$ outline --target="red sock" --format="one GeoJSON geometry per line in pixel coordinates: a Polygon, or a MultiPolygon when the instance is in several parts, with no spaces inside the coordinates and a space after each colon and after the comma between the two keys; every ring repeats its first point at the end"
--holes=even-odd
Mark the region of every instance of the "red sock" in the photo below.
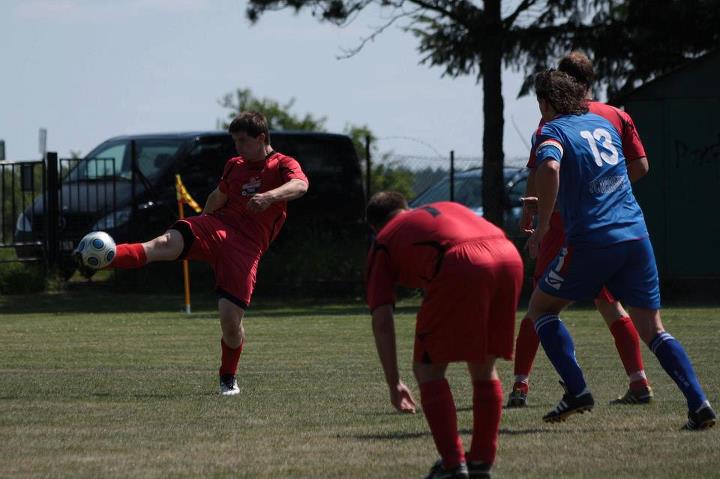
{"type": "Polygon", "coordinates": [[[502,411],[502,404],[503,394],[500,379],[473,382],[473,429],[471,447],[468,459],[472,461],[479,461],[490,465],[494,463],[497,449],[497,442],[502,411]]]}
{"type": "Polygon", "coordinates": [[[116,254],[109,267],[113,268],[128,269],[139,268],[145,265],[147,261],[146,255],[143,247],[141,243],[133,243],[131,244],[119,244],[116,248],[116,254]]]}
{"type": "Polygon", "coordinates": [[[236,375],[239,359],[243,349],[244,341],[235,349],[230,348],[221,338],[221,365],[219,371],[220,376],[227,374],[236,375]]]}
{"type": "Polygon", "coordinates": [[[640,347],[640,339],[637,331],[629,317],[623,317],[614,321],[610,326],[610,330],[614,338],[615,344],[622,362],[627,374],[631,377],[631,388],[642,388],[647,387],[648,383],[644,373],[644,367],[640,347]]]}
{"type": "Polygon", "coordinates": [[[524,392],[527,393],[528,386],[527,379],[532,369],[533,363],[539,347],[539,340],[533,322],[530,318],[525,317],[521,323],[516,341],[515,349],[514,372],[516,379],[516,386],[525,385],[524,392]],[[524,381],[518,381],[518,376],[524,377],[524,381]]]}
{"type": "Polygon", "coordinates": [[[420,385],[421,404],[438,451],[442,459],[445,468],[454,468],[465,460],[463,445],[458,433],[457,425],[456,408],[449,385],[446,379],[442,379],[425,383],[420,385]]]}

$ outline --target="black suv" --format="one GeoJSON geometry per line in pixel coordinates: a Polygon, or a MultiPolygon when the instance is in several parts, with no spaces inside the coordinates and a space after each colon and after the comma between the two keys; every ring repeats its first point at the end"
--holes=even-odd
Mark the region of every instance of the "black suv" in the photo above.
{"type": "MultiPolygon", "coordinates": [[[[68,277],[75,269],[69,255],[78,239],[91,230],[106,230],[118,242],[146,241],[161,233],[176,220],[178,211],[175,189],[175,175],[179,174],[192,196],[202,206],[210,192],[216,187],[226,161],[236,154],[231,136],[224,131],[132,135],[115,137],[105,141],[80,160],[61,160],[60,212],[59,229],[62,271],[68,277]]],[[[301,200],[290,202],[286,230],[297,230],[300,224],[326,230],[353,229],[353,234],[363,236],[364,196],[360,164],[351,139],[345,135],[299,131],[271,131],[272,148],[298,159],[310,181],[310,190],[301,200]]],[[[41,195],[17,220],[15,242],[27,243],[43,241],[46,222],[44,209],[45,201],[41,195]]],[[[16,249],[19,257],[38,256],[37,246],[23,246],[16,249]]],[[[186,207],[186,213],[194,214],[186,207]]]]}

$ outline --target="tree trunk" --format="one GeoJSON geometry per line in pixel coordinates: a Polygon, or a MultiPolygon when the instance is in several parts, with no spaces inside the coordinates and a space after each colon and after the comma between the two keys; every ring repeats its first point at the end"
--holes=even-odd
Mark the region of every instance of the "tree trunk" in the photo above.
{"type": "Polygon", "coordinates": [[[504,161],[503,142],[504,120],[504,106],[502,94],[502,50],[503,32],[501,20],[501,0],[485,0],[485,8],[488,21],[486,28],[486,39],[482,50],[480,67],[483,80],[483,109],[484,115],[482,192],[484,215],[486,219],[499,227],[503,227],[504,195],[504,161]]]}

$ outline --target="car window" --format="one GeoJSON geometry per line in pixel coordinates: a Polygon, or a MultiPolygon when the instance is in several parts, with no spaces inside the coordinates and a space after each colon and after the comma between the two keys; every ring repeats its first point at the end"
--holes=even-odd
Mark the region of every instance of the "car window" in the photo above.
{"type": "Polygon", "coordinates": [[[179,172],[186,184],[203,183],[211,182],[214,189],[222,174],[224,166],[229,159],[237,155],[231,137],[224,137],[204,138],[194,144],[191,149],[185,162],[179,172]]]}
{"type": "Polygon", "coordinates": [[[85,159],[79,162],[76,167],[70,174],[69,179],[73,181],[86,180],[95,180],[107,178],[111,178],[122,169],[127,149],[127,142],[102,145],[98,150],[93,152],[85,159]]]}
{"type": "MultiPolygon", "coordinates": [[[[86,158],[79,162],[77,167],[70,174],[69,179],[73,181],[110,179],[112,178],[128,180],[132,178],[132,161],[129,153],[130,142],[124,141],[101,146],[97,149],[91,152],[86,158]]],[[[183,141],[178,139],[144,139],[135,141],[135,151],[138,168],[141,174],[150,179],[159,175],[171,166],[183,141]]]]}
{"type": "Polygon", "coordinates": [[[469,177],[456,178],[455,185],[455,191],[454,200],[459,203],[471,208],[478,208],[482,206],[482,193],[481,180],[480,176],[473,176],[469,177]]]}
{"type": "MultiPolygon", "coordinates": [[[[179,149],[184,140],[168,139],[163,139],[159,140],[153,139],[151,140],[137,140],[135,148],[138,168],[143,175],[148,178],[153,178],[159,175],[168,169],[172,164],[179,149]]],[[[131,166],[129,157],[123,166],[120,176],[127,179],[131,178],[131,166]]]]}

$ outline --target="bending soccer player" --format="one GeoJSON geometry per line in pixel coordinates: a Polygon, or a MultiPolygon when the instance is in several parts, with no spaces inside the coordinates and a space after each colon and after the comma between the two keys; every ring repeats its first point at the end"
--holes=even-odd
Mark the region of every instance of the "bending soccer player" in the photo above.
{"type": "Polygon", "coordinates": [[[528,315],[534,324],[544,350],[565,384],[566,392],[557,406],[542,418],[548,422],[564,421],[570,415],[593,409],[594,401],[575,356],[573,340],[558,314],[573,301],[594,298],[604,286],[627,305],[632,319],[642,340],[647,344],[686,398],[689,418],[683,429],[700,430],[715,425],[716,416],[698,380],[689,358],[681,344],[664,329],[659,312],[660,304],[659,282],[655,259],[643,215],[631,189],[619,134],[608,120],[588,111],[584,97],[585,87],[564,72],[549,70],[535,76],[535,89],[544,124],[538,136],[536,178],[538,198],[538,224],[528,241],[531,256],[537,255],[540,243],[548,231],[555,204],[559,206],[565,230],[565,245],[546,271],[531,296],[528,315]]]}
{"type": "Polygon", "coordinates": [[[434,203],[410,211],[401,193],[382,192],[373,195],[367,206],[367,222],[378,235],[367,259],[367,297],[377,349],[389,389],[391,403],[398,411],[413,413],[416,406],[410,391],[400,379],[397,364],[393,309],[395,300],[394,289],[397,284],[424,290],[423,302],[417,315],[413,360],[413,370],[419,386],[422,407],[441,458],[432,468],[428,478],[487,478],[496,455],[498,432],[502,409],[502,388],[495,366],[496,358],[510,359],[512,355],[515,315],[523,276],[523,265],[518,252],[502,231],[461,205],[449,202],[434,203]],[[466,362],[473,385],[473,422],[471,447],[466,456],[458,431],[455,404],[445,373],[450,362],[466,362]]]}
{"type": "Polygon", "coordinates": [[[236,373],[245,338],[242,319],[252,297],[259,261],[284,224],[287,214],[287,201],[301,197],[308,190],[308,182],[297,160],[272,150],[266,119],[260,113],[244,111],[231,122],[229,129],[239,156],[228,160],[217,187],[209,196],[201,215],[178,221],[162,235],[146,243],[117,244],[116,255],[109,267],[125,269],[141,267],[150,262],[188,259],[209,262],[214,269],[222,336],[221,341],[220,392],[223,396],[239,394],[236,373]]]}
{"type": "MultiPolygon", "coordinates": [[[[614,400],[610,404],[647,404],[653,399],[653,393],[645,374],[638,333],[626,311],[607,289],[603,288],[594,301],[613,337],[615,345],[629,380],[629,387],[624,395],[614,400]]],[[[632,118],[625,112],[609,105],[592,100],[592,85],[595,75],[592,63],[587,56],[579,52],[572,52],[560,60],[558,70],[568,74],[584,86],[589,111],[607,119],[619,134],[621,139],[630,181],[634,182],[648,173],[648,165],[645,151],[632,118]]],[[[506,407],[525,407],[529,388],[529,377],[539,345],[539,340],[531,320],[526,316],[521,322],[515,346],[514,372],[515,380],[506,407]]],[[[550,218],[550,228],[543,238],[537,256],[533,278],[536,285],[565,242],[562,218],[559,211],[555,210],[550,218]]],[[[534,136],[533,145],[527,166],[530,170],[526,193],[527,198],[524,205],[521,227],[529,231],[534,213],[536,192],[534,186],[536,159],[535,150],[537,142],[534,136]]],[[[544,123],[542,119],[536,134],[541,132],[544,123]]]]}

